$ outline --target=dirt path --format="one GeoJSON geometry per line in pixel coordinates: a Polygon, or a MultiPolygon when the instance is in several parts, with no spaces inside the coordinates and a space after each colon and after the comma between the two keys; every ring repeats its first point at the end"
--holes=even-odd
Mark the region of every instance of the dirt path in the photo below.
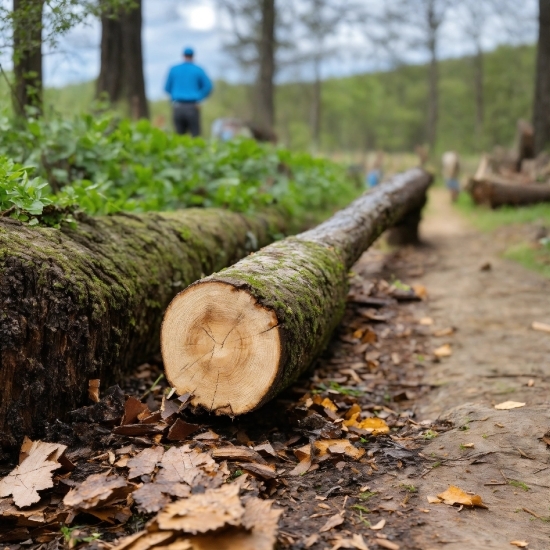
{"type": "Polygon", "coordinates": [[[472,549],[477,548],[511,548],[511,540],[527,541],[530,549],[550,549],[550,449],[540,438],[550,430],[550,335],[530,329],[533,321],[550,322],[550,282],[518,265],[500,258],[498,246],[489,234],[481,234],[470,227],[451,206],[444,191],[435,189],[432,195],[422,233],[427,246],[420,250],[404,252],[402,265],[421,267],[424,273],[416,279],[428,288],[429,298],[424,307],[424,313],[434,319],[434,328],[454,327],[457,331],[449,336],[433,339],[434,347],[449,343],[453,349],[453,355],[437,363],[427,361],[424,380],[435,388],[417,404],[416,413],[421,421],[442,416],[452,421],[456,428],[434,439],[422,453],[433,459],[433,467],[419,481],[419,504],[426,507],[426,526],[413,530],[420,548],[472,549]],[[428,505],[426,496],[442,492],[451,484],[481,495],[489,510],[462,510],[442,505],[428,505]],[[506,401],[526,402],[526,407],[507,411],[496,411],[494,405],[506,401]],[[473,449],[462,446],[474,443],[473,449]]]}

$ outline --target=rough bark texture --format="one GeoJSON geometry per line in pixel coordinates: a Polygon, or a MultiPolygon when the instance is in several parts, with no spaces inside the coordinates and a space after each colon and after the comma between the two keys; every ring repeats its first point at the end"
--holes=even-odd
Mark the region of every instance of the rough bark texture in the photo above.
{"type": "Polygon", "coordinates": [[[285,225],[281,215],[272,213],[250,217],[218,209],[191,209],[183,211],[159,214],[121,215],[83,220],[73,229],[32,228],[10,219],[0,219],[0,447],[16,445],[24,435],[35,437],[41,433],[45,424],[82,404],[86,396],[88,379],[100,378],[104,387],[130,368],[158,351],[160,325],[163,311],[176,293],[204,275],[223,268],[273,240],[273,235],[282,233],[285,225]]]}
{"type": "Polygon", "coordinates": [[[550,149],[550,0],[539,0],[539,33],[537,53],[536,78],[535,91],[534,114],[535,146],[535,155],[547,149],[550,149]]]}
{"type": "Polygon", "coordinates": [[[106,13],[101,20],[102,26],[101,49],[101,66],[97,84],[97,95],[106,94],[111,102],[115,103],[123,98],[127,100],[129,107],[129,111],[133,119],[149,118],[149,110],[145,90],[141,33],[142,31],[142,1],[138,0],[132,9],[123,10],[116,14],[106,13]]]}
{"type": "MultiPolygon", "coordinates": [[[[315,229],[273,244],[222,271],[195,283],[199,285],[213,282],[226,284],[249,292],[261,306],[275,312],[278,322],[277,329],[280,335],[281,352],[275,381],[259,402],[251,404],[250,410],[259,407],[295,380],[312,362],[327,344],[333,330],[342,317],[348,288],[348,272],[360,255],[386,230],[403,218],[407,213],[418,211],[424,203],[426,192],[432,180],[431,175],[419,168],[397,176],[360,198],[315,229]]],[[[215,412],[228,415],[232,408],[226,407],[215,412]]]]}
{"type": "Polygon", "coordinates": [[[515,184],[496,180],[486,179],[481,181],[471,180],[469,183],[468,189],[475,203],[488,205],[492,208],[496,208],[507,205],[516,206],[534,204],[542,202],[550,202],[550,185],[546,184],[515,184]]]}
{"type": "Polygon", "coordinates": [[[30,106],[42,110],[43,96],[42,43],[42,16],[44,0],[13,0],[14,21],[13,46],[14,94],[13,106],[16,113],[21,116],[26,116],[25,107],[30,106]],[[25,18],[18,14],[25,13],[25,18]]]}

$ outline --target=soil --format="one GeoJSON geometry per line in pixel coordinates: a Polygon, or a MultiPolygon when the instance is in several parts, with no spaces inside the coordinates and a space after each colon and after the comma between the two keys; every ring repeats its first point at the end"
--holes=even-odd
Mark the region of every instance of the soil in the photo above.
{"type": "MultiPolygon", "coordinates": [[[[503,241],[474,230],[456,213],[443,190],[434,189],[421,230],[423,246],[386,251],[379,247],[368,251],[354,267],[347,312],[329,347],[310,372],[277,399],[256,412],[233,420],[197,414],[182,406],[177,416],[188,433],[177,440],[167,438],[174,430],[153,415],[124,427],[124,394],[102,391],[103,401],[73,415],[71,422],[52,425],[47,439],[68,445],[68,456],[76,466],[72,473],[56,474],[54,489],[42,492],[41,511],[47,510],[47,526],[17,520],[10,502],[0,500],[0,539],[10,548],[61,549],[60,525],[71,517],[81,540],[96,532],[101,540],[79,542],[68,532],[71,547],[110,548],[119,537],[141,530],[155,513],[142,510],[131,500],[110,503],[122,517],[111,525],[61,504],[64,494],[93,474],[109,472],[123,477],[129,475],[124,461],[152,445],[188,445],[203,454],[215,452],[220,446],[255,447],[268,464],[262,469],[240,459],[227,459],[214,477],[191,486],[193,494],[209,491],[215,483],[239,483],[243,493],[274,501],[273,506],[283,510],[277,537],[278,549],[390,548],[405,550],[512,548],[511,541],[526,541],[530,550],[545,550],[550,547],[550,434],[549,388],[550,384],[550,334],[531,330],[532,321],[549,322],[548,301],[550,282],[500,257],[503,241]],[[443,493],[451,484],[480,496],[487,508],[430,503],[427,498],[443,493]],[[349,422],[353,410],[360,410],[364,420],[385,421],[389,433],[376,435],[349,422]],[[341,442],[323,456],[315,446],[332,438],[352,443],[344,452],[341,442]],[[506,401],[526,403],[520,408],[498,411],[493,405],[506,401]],[[444,345],[451,355],[438,358],[444,345]],[[277,475],[264,475],[268,467],[277,475]]],[[[155,412],[167,388],[163,382],[151,389],[162,367],[160,360],[142,366],[123,384],[125,394],[137,396],[155,412]]],[[[157,469],[127,485],[156,484],[157,469]]],[[[15,465],[2,466],[2,476],[15,465]]]]}

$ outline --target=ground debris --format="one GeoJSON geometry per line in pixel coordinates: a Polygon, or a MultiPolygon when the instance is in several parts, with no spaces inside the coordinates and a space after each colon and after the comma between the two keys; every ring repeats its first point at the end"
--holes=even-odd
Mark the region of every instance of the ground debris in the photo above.
{"type": "Polygon", "coordinates": [[[472,507],[475,506],[484,508],[488,508],[482,501],[481,497],[478,495],[471,495],[465,492],[461,489],[455,486],[451,486],[444,492],[436,496],[444,503],[450,505],[458,504],[472,507]]]}

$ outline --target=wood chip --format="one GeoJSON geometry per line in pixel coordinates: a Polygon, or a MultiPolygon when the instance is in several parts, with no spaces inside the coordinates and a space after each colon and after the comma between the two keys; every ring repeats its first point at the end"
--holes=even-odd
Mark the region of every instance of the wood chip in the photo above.
{"type": "Polygon", "coordinates": [[[445,344],[433,350],[433,354],[438,358],[441,358],[448,357],[452,355],[452,349],[450,345],[451,344],[445,344]]]}
{"type": "Polygon", "coordinates": [[[380,521],[370,527],[371,530],[379,530],[383,529],[386,524],[386,520],[385,519],[381,519],[380,521]]]}
{"type": "Polygon", "coordinates": [[[100,386],[100,379],[93,379],[88,381],[88,395],[90,399],[91,400],[95,403],[98,403],[100,400],[99,394],[100,386]]]}
{"type": "Polygon", "coordinates": [[[193,438],[194,440],[201,441],[215,441],[219,440],[219,435],[212,431],[213,430],[209,430],[206,432],[198,435],[193,438]]]}
{"type": "Polygon", "coordinates": [[[262,458],[260,454],[252,449],[242,446],[227,446],[217,448],[212,451],[212,457],[214,458],[233,461],[248,461],[263,464],[267,464],[266,460],[262,458]]]}
{"type": "Polygon", "coordinates": [[[511,543],[510,544],[517,547],[522,548],[524,548],[528,546],[528,541],[514,540],[509,542],[511,543]]]}
{"type": "Polygon", "coordinates": [[[308,457],[303,460],[299,462],[299,463],[294,469],[290,471],[288,475],[293,476],[297,476],[305,474],[311,467],[312,463],[311,459],[308,457]]]}
{"type": "Polygon", "coordinates": [[[314,446],[317,450],[320,457],[324,456],[328,453],[336,455],[343,454],[358,461],[365,453],[365,449],[359,449],[355,447],[346,439],[331,439],[329,440],[320,440],[315,442],[314,446]]]}
{"type": "Polygon", "coordinates": [[[273,479],[277,478],[277,474],[275,466],[267,464],[262,464],[250,462],[240,465],[242,469],[264,480],[273,479]]]}
{"type": "Polygon", "coordinates": [[[140,400],[132,396],[130,396],[126,401],[124,407],[124,414],[121,423],[121,425],[133,424],[138,420],[138,415],[147,409],[147,405],[140,402],[140,400]]]}
{"type": "Polygon", "coordinates": [[[385,539],[375,538],[375,543],[379,546],[388,550],[400,550],[400,546],[397,544],[385,539]]]}
{"type": "Polygon", "coordinates": [[[171,441],[182,441],[186,440],[189,436],[199,430],[201,426],[189,423],[188,423],[179,418],[178,418],[170,428],[167,435],[167,439],[171,441]]]}
{"type": "Polygon", "coordinates": [[[143,424],[128,424],[116,427],[112,430],[114,434],[128,436],[145,436],[161,434],[164,432],[167,427],[166,425],[146,424],[143,424]]]}
{"type": "Polygon", "coordinates": [[[25,507],[38,502],[41,498],[38,491],[53,487],[53,472],[61,467],[59,460],[67,448],[65,445],[35,441],[35,443],[26,437],[21,448],[20,463],[10,474],[0,480],[0,497],[12,496],[17,507],[25,507]]]}
{"type": "Polygon", "coordinates": [[[550,333],[550,324],[534,321],[532,324],[532,329],[538,331],[548,333],[550,333]]]}

